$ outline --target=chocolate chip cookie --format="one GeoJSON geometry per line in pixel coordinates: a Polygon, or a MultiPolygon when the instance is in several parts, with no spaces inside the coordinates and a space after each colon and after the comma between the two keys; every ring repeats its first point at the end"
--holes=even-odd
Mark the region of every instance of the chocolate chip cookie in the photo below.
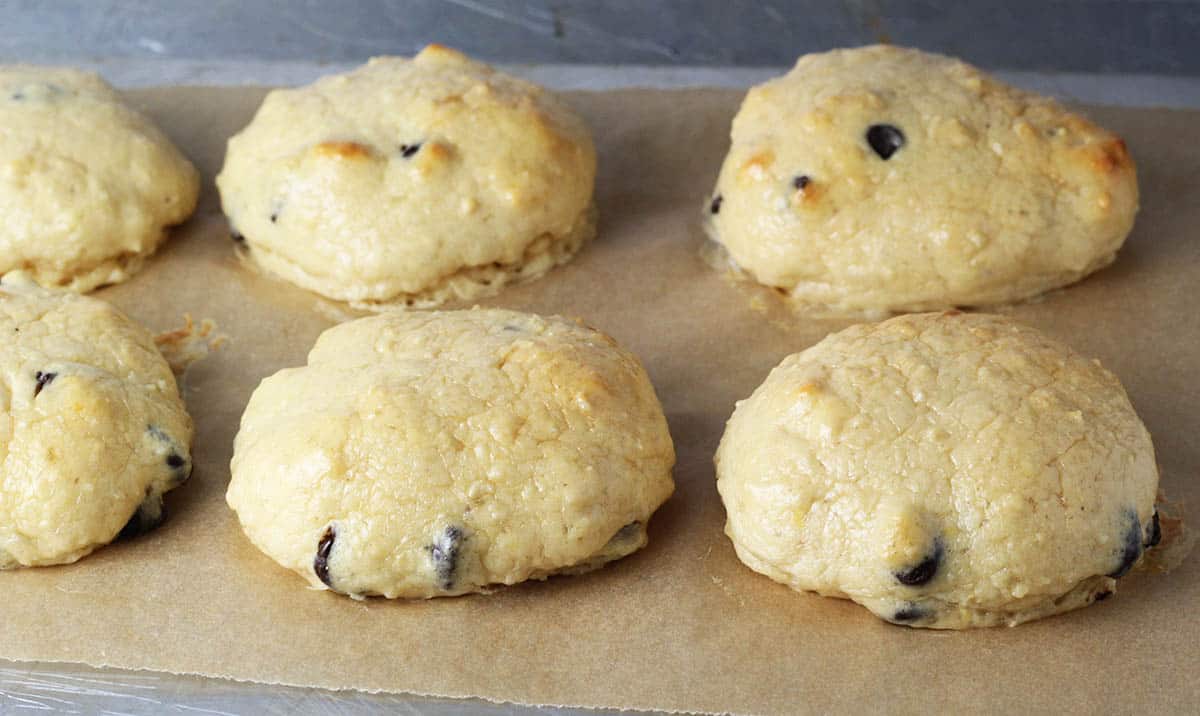
{"type": "Polygon", "coordinates": [[[434,44],[413,58],[381,57],[350,73],[324,78],[307,87],[271,91],[249,126],[229,141],[225,165],[217,180],[224,210],[250,258],[273,274],[320,294],[368,308],[391,304],[427,306],[494,293],[506,284],[535,278],[569,259],[594,233],[593,189],[597,157],[585,124],[562,101],[533,84],[505,75],[452,50],[434,44]]]}
{"type": "Polygon", "coordinates": [[[726,531],[743,563],[792,588],[855,600],[888,621],[914,626],[951,629],[1019,623],[1084,606],[1113,594],[1118,582],[1159,539],[1156,498],[1158,475],[1151,439],[1116,377],[1099,365],[1037,331],[998,316],[949,313],[907,315],[876,324],[853,326],[785,359],[732,414],[716,456],[718,487],[727,511],[726,531]]]}
{"type": "Polygon", "coordinates": [[[1132,227],[1139,200],[1134,163],[1122,139],[1050,99],[1011,87],[958,60],[910,49],[876,46],[803,56],[789,74],[751,89],[732,124],[732,144],[706,209],[712,236],[723,246],[732,262],[759,282],[779,289],[798,303],[846,313],[880,313],[997,304],[1024,299],[1076,281],[1111,263],[1132,227]]]}
{"type": "Polygon", "coordinates": [[[142,533],[158,525],[163,516],[163,494],[183,483],[192,471],[190,448],[193,429],[171,370],[147,331],[104,302],[72,293],[38,288],[27,274],[15,272],[0,279],[0,569],[71,563],[118,537],[142,533]]]}
{"type": "Polygon", "coordinates": [[[567,320],[506,311],[478,310],[443,312],[392,312],[336,326],[320,336],[304,367],[286,369],[263,381],[251,398],[237,435],[227,498],[251,541],[269,556],[315,585],[353,596],[428,598],[483,591],[490,586],[594,569],[645,546],[651,513],[672,494],[673,446],[659,402],[639,361],[604,334],[567,320]]]}

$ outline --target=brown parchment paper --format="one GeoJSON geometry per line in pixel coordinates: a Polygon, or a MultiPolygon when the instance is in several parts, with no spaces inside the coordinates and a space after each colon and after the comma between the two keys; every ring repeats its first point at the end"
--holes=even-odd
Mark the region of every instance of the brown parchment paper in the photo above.
{"type": "MultiPolygon", "coordinates": [[[[628,91],[569,95],[594,129],[599,152],[600,235],[574,261],[538,282],[509,290],[484,304],[585,317],[641,356],[663,401],[678,451],[677,494],[651,521],[649,548],[592,574],[502,589],[492,595],[414,602],[355,601],[309,588],[250,546],[224,502],[232,440],[244,404],[261,377],[302,362],[317,334],[339,319],[340,308],[248,270],[235,259],[211,181],[223,158],[225,138],[247,123],[263,94],[257,89],[173,88],[130,92],[131,99],[159,121],[201,168],[207,185],[199,212],[130,283],[99,292],[156,331],[176,327],[183,312],[215,319],[230,342],[189,371],[185,397],[197,425],[194,478],[168,497],[169,521],[149,536],[112,545],[71,566],[0,573],[0,658],[63,661],[322,687],[396,691],[544,704],[770,713],[870,710],[1144,712],[1187,710],[1200,703],[1200,574],[1194,556],[1166,576],[1138,572],[1122,581],[1116,598],[1074,613],[1010,629],[941,633],[886,625],[850,602],[796,593],[742,567],[725,537],[711,458],[735,399],[745,398],[779,360],[851,322],[789,316],[770,293],[741,288],[722,278],[701,260],[698,218],[727,145],[727,132],[739,91],[628,91]]],[[[1091,115],[1125,135],[1140,168],[1143,203],[1136,230],[1114,266],[1076,286],[1011,312],[1096,357],[1120,376],[1154,437],[1166,490],[1172,500],[1200,504],[1200,192],[1200,112],[1093,109],[1091,115]]]]}

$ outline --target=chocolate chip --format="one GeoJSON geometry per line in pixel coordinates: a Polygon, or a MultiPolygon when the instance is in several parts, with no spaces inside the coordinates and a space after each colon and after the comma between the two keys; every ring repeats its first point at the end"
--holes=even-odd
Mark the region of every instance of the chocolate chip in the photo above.
{"type": "Polygon", "coordinates": [[[168,456],[166,463],[172,470],[172,487],[177,487],[183,484],[189,480],[193,471],[193,465],[177,455],[172,454],[168,456]],[[178,459],[178,464],[172,459],[173,458],[178,459]]]}
{"type": "Polygon", "coordinates": [[[404,144],[400,145],[400,153],[403,158],[410,158],[420,150],[422,143],[418,143],[412,144],[404,144]]]}
{"type": "Polygon", "coordinates": [[[37,397],[44,388],[48,385],[56,378],[58,374],[54,372],[47,372],[37,371],[35,374],[36,383],[33,395],[37,397]]]}
{"type": "Polygon", "coordinates": [[[1117,569],[1107,575],[1112,578],[1120,578],[1126,575],[1140,557],[1142,550],[1142,530],[1136,513],[1131,510],[1126,512],[1126,529],[1122,539],[1123,544],[1119,554],[1120,563],[1117,569]]]}
{"type": "Polygon", "coordinates": [[[1099,602],[1104,601],[1112,595],[1112,591],[1108,590],[1098,592],[1093,595],[1093,602],[1099,602]]]}
{"type": "Polygon", "coordinates": [[[1156,508],[1153,515],[1149,534],[1144,544],[1145,549],[1157,546],[1161,541],[1162,536],[1161,531],[1160,520],[1158,512],[1156,508]]]}
{"type": "Polygon", "coordinates": [[[908,603],[893,614],[892,620],[898,622],[915,622],[926,618],[930,616],[930,612],[924,608],[914,603],[908,603]]]}
{"type": "Polygon", "coordinates": [[[279,216],[277,212],[272,212],[269,217],[272,224],[277,223],[278,217],[279,216]]]}
{"type": "Polygon", "coordinates": [[[455,585],[459,554],[464,540],[464,535],[462,529],[456,526],[449,526],[435,539],[434,543],[427,548],[430,553],[439,586],[444,590],[451,590],[455,585]]]}
{"type": "Polygon", "coordinates": [[[897,151],[905,145],[906,140],[902,130],[890,124],[877,124],[869,127],[866,134],[867,142],[880,158],[887,161],[897,151]]]}
{"type": "Polygon", "coordinates": [[[719,213],[721,206],[723,202],[723,195],[716,195],[712,200],[710,204],[710,213],[715,215],[719,213]]]}
{"type": "Polygon", "coordinates": [[[795,189],[802,190],[811,184],[811,179],[806,175],[798,175],[793,179],[792,184],[795,189]]]}
{"type": "Polygon", "coordinates": [[[129,538],[148,532],[161,524],[165,517],[165,513],[161,494],[148,494],[136,509],[119,533],[118,538],[129,538]]]}
{"type": "Polygon", "coordinates": [[[327,528],[319,540],[316,553],[313,564],[314,572],[321,582],[332,589],[333,587],[329,574],[328,567],[328,562],[336,537],[336,528],[331,524],[327,528]]]}
{"type": "Polygon", "coordinates": [[[906,570],[897,572],[893,574],[900,583],[909,586],[920,586],[928,583],[936,576],[943,554],[943,547],[940,540],[936,540],[932,552],[916,565],[906,570]]]}
{"type": "Polygon", "coordinates": [[[234,242],[239,243],[244,243],[245,239],[244,235],[239,232],[235,229],[231,229],[231,238],[234,242]]]}

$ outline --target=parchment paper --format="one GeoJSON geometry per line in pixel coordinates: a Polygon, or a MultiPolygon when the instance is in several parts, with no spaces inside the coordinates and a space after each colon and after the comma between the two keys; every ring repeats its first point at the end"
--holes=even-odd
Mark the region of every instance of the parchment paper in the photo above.
{"type": "MultiPolygon", "coordinates": [[[[649,548],[592,574],[503,589],[491,595],[417,602],[357,601],[313,590],[250,546],[223,501],[232,441],[243,406],[260,378],[301,362],[317,334],[337,320],[338,310],[308,294],[250,271],[236,261],[210,180],[222,161],[225,138],[247,123],[262,95],[260,89],[178,88],[130,92],[202,167],[207,187],[199,212],[131,283],[99,292],[157,331],[177,326],[183,313],[213,318],[231,339],[223,349],[190,369],[185,397],[198,426],[193,480],[167,498],[170,518],[157,532],[103,549],[73,566],[1,573],[0,658],[69,661],[312,686],[412,692],[544,704],[770,713],[827,711],[1017,710],[1146,713],[1194,708],[1200,700],[1200,576],[1194,556],[1168,575],[1133,574],[1105,604],[1015,628],[942,633],[889,626],[850,602],[796,593],[742,567],[722,532],[724,517],[710,460],[734,401],[748,395],[782,357],[851,322],[790,316],[770,293],[739,288],[702,262],[697,214],[712,186],[740,93],[729,91],[632,91],[569,95],[595,130],[600,159],[600,236],[567,267],[482,303],[584,317],[642,356],[665,407],[678,450],[677,495],[651,520],[649,548]]],[[[1083,283],[1011,312],[1101,360],[1121,377],[1155,439],[1166,492],[1174,499],[1200,503],[1200,312],[1200,198],[1200,112],[1094,109],[1091,115],[1125,135],[1140,168],[1143,205],[1136,230],[1114,266],[1083,283]]]]}

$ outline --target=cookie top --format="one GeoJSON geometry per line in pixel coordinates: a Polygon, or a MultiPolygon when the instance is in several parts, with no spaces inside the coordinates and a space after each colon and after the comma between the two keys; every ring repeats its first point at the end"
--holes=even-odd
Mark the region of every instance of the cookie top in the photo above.
{"type": "Polygon", "coordinates": [[[263,381],[250,399],[236,439],[227,499],[252,542],[279,563],[301,574],[312,584],[355,596],[430,597],[454,595],[557,573],[584,571],[632,552],[646,544],[645,525],[651,514],[672,492],[673,446],[660,405],[640,362],[605,335],[568,320],[506,311],[476,310],[452,312],[394,312],[341,324],[320,335],[304,367],[283,370],[263,381]]]}
{"type": "Polygon", "coordinates": [[[147,332],[104,301],[37,287],[28,275],[16,271],[0,278],[0,409],[0,569],[74,562],[119,535],[146,531],[160,520],[162,494],[184,482],[191,472],[190,446],[193,428],[178,391],[174,375],[147,332]]]}
{"type": "Polygon", "coordinates": [[[1110,263],[1131,229],[1138,202],[1135,166],[1122,140],[1048,98],[1015,89],[958,60],[909,49],[875,46],[802,56],[791,73],[751,89],[733,122],[732,143],[708,209],[712,233],[735,263],[761,283],[780,288],[800,302],[851,312],[903,311],[1010,302],[1068,284],[1110,263]]]}
{"type": "Polygon", "coordinates": [[[97,75],[72,69],[15,65],[0,67],[0,216],[0,275],[12,270],[25,270],[41,285],[84,291],[128,279],[167,236],[166,228],[188,219],[196,205],[199,189],[199,173],[156,126],[124,103],[118,94],[97,75]]]}
{"type": "Polygon", "coordinates": [[[380,57],[347,74],[327,77],[303,88],[271,91],[249,126],[229,141],[225,166],[216,181],[235,235],[243,236],[255,261],[284,279],[332,298],[366,304],[393,302],[426,305],[493,292],[506,282],[534,277],[569,258],[594,232],[592,200],[596,160],[591,138],[582,121],[555,97],[533,84],[505,75],[452,50],[432,44],[414,58],[380,57]]]}
{"type": "Polygon", "coordinates": [[[750,398],[738,404],[716,454],[718,486],[728,514],[726,530],[746,565],[794,588],[853,599],[884,619],[919,626],[950,628],[1016,623],[1082,606],[1109,593],[1155,538],[1157,471],[1151,440],[1116,377],[1099,365],[1035,330],[998,316],[948,313],[907,315],[876,324],[854,326],[784,360],[750,398]]]}

